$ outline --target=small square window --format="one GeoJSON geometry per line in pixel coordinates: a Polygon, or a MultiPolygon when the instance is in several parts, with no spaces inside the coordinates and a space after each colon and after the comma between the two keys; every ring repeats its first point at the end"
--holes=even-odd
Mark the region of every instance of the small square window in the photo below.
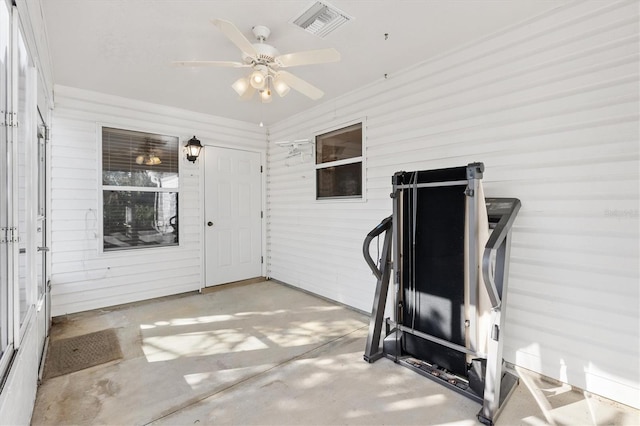
{"type": "Polygon", "coordinates": [[[363,164],[362,166],[363,150],[362,123],[358,123],[353,125],[316,136],[315,140],[316,154],[316,199],[362,198],[363,164]]]}
{"type": "Polygon", "coordinates": [[[318,198],[347,197],[360,197],[362,193],[362,162],[355,163],[332,167],[316,169],[317,193],[318,198]]]}

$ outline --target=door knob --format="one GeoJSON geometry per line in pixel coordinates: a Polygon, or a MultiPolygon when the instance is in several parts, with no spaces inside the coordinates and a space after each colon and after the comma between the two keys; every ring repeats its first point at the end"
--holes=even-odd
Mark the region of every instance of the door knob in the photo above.
{"type": "Polygon", "coordinates": [[[209,221],[208,223],[207,221],[207,225],[210,227],[213,226],[213,222],[209,221]]]}

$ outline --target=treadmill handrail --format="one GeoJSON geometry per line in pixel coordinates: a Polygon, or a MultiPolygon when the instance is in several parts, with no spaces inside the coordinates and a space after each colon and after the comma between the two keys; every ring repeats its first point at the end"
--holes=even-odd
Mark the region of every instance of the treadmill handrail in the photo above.
{"type": "Polygon", "coordinates": [[[369,252],[369,247],[371,242],[374,238],[387,231],[391,229],[392,221],[392,216],[389,216],[381,221],[373,230],[369,232],[364,241],[363,246],[363,255],[366,262],[378,280],[382,278],[382,272],[377,266],[375,261],[370,257],[369,252]]]}
{"type": "Polygon", "coordinates": [[[503,243],[510,231],[517,214],[521,206],[520,200],[515,198],[505,198],[503,199],[495,198],[491,200],[502,200],[510,202],[511,206],[508,212],[501,214],[498,222],[485,246],[482,261],[482,270],[485,286],[487,290],[493,310],[499,308],[501,304],[501,296],[498,292],[492,270],[492,260],[500,247],[503,243]]]}

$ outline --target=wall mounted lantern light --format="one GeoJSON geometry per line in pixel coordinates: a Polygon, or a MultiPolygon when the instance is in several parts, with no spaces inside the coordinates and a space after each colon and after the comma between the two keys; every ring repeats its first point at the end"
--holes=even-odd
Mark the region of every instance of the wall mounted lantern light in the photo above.
{"type": "Polygon", "coordinates": [[[187,154],[187,160],[195,163],[200,153],[202,146],[199,140],[194,136],[187,143],[185,146],[187,154]]]}

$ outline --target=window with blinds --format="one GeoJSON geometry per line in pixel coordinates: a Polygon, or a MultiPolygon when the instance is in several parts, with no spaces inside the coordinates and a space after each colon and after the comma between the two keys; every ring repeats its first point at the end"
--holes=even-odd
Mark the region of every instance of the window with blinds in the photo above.
{"type": "Polygon", "coordinates": [[[174,137],[128,130],[102,127],[103,245],[103,250],[107,251],[178,245],[179,143],[178,138],[174,137]]]}

